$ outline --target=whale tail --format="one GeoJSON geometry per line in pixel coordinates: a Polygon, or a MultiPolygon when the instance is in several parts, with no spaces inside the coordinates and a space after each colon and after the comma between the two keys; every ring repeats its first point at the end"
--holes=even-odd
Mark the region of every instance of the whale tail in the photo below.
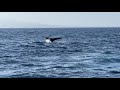
{"type": "Polygon", "coordinates": [[[52,38],[53,42],[55,40],[61,39],[63,38],[52,38]]]}
{"type": "Polygon", "coordinates": [[[59,37],[60,38],[54,38],[46,37],[47,42],[50,41],[48,42],[52,42],[59,39],[63,39],[59,37]]]}

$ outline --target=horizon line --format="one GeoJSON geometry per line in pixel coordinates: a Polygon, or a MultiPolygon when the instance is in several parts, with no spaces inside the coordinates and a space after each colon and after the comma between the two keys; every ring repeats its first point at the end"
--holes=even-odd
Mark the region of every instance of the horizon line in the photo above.
{"type": "Polygon", "coordinates": [[[4,28],[2,29],[7,28],[120,28],[120,26],[118,27],[112,26],[106,27],[108,26],[104,27],[102,26],[100,27],[0,27],[0,28],[4,28]]]}

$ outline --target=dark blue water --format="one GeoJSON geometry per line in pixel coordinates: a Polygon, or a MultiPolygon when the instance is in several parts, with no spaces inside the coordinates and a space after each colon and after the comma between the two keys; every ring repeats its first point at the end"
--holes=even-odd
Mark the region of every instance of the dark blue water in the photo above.
{"type": "Polygon", "coordinates": [[[40,28],[42,29],[0,29],[0,77],[3,78],[120,78],[120,28],[82,28],[56,29],[44,29],[40,28]],[[45,37],[49,37],[47,36],[56,37],[62,37],[62,39],[54,42],[55,43],[50,44],[44,43],[45,37]]]}

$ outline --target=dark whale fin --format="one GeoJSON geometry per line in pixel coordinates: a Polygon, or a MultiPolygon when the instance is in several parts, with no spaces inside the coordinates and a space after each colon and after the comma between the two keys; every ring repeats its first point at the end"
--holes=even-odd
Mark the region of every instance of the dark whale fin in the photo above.
{"type": "Polygon", "coordinates": [[[52,42],[59,39],[63,39],[61,38],[51,38],[51,40],[52,42]]]}

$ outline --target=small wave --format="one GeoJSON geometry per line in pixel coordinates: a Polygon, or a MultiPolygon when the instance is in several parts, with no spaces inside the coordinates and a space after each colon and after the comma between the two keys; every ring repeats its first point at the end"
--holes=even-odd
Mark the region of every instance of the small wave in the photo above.
{"type": "Polygon", "coordinates": [[[12,55],[1,55],[0,58],[13,58],[17,56],[10,54],[12,55]]]}
{"type": "Polygon", "coordinates": [[[20,64],[23,66],[29,67],[34,66],[34,64],[20,64]]]}
{"type": "Polygon", "coordinates": [[[29,44],[23,45],[25,44],[22,44],[17,47],[20,47],[25,48],[32,47],[36,47],[36,45],[29,44]]]}
{"type": "Polygon", "coordinates": [[[106,51],[102,54],[114,54],[110,51],[106,51]]]}
{"type": "Polygon", "coordinates": [[[115,63],[119,63],[120,61],[120,59],[114,58],[102,58],[98,61],[100,65],[100,62],[102,64],[115,63]]]}
{"type": "Polygon", "coordinates": [[[24,74],[18,74],[9,76],[9,78],[50,78],[45,75],[43,75],[35,74],[31,75],[28,73],[24,74]]]}
{"type": "Polygon", "coordinates": [[[32,77],[28,74],[30,73],[20,73],[22,74],[16,74],[8,76],[11,78],[30,78],[32,77]]]}
{"type": "Polygon", "coordinates": [[[48,78],[49,76],[43,73],[36,72],[32,71],[34,72],[23,72],[19,71],[21,72],[15,72],[8,76],[10,78],[48,78]]]}
{"type": "Polygon", "coordinates": [[[29,45],[24,45],[22,44],[17,47],[29,47],[29,45]]]}
{"type": "Polygon", "coordinates": [[[101,71],[107,71],[101,68],[96,68],[92,70],[101,71]]]}
{"type": "Polygon", "coordinates": [[[51,68],[56,69],[71,69],[69,70],[75,69],[80,67],[78,66],[72,65],[70,66],[55,66],[51,68]]]}
{"type": "Polygon", "coordinates": [[[54,68],[63,68],[63,66],[53,66],[55,67],[51,67],[54,68]]]}
{"type": "Polygon", "coordinates": [[[19,63],[19,61],[15,60],[5,60],[7,61],[3,61],[7,64],[19,63]]]}
{"type": "Polygon", "coordinates": [[[110,71],[111,74],[120,74],[120,71],[110,71]]]}
{"type": "Polygon", "coordinates": [[[44,42],[35,41],[37,42],[32,42],[32,44],[43,45],[44,45],[44,42]]]}
{"type": "Polygon", "coordinates": [[[10,55],[6,55],[1,57],[5,58],[14,57],[10,55]]]}

